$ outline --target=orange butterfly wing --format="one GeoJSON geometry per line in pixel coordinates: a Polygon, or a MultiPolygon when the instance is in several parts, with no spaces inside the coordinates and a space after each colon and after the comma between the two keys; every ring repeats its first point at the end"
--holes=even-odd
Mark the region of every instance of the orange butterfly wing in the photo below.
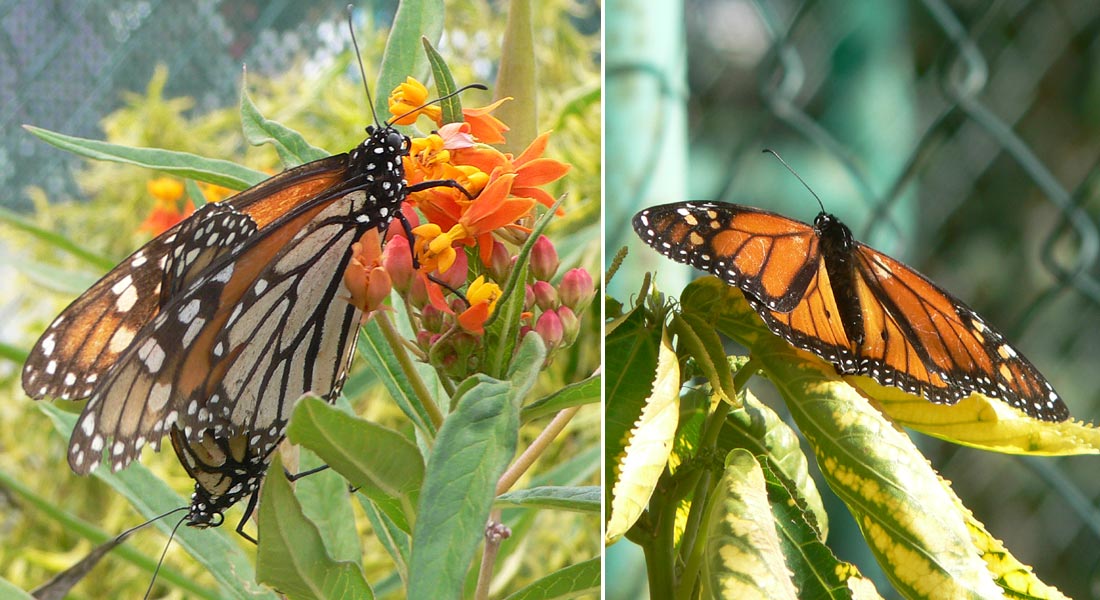
{"type": "Polygon", "coordinates": [[[868,375],[882,384],[901,388],[937,403],[954,403],[973,392],[1001,399],[1036,418],[1057,422],[1069,417],[1068,409],[1040,372],[970,308],[909,267],[852,239],[848,228],[830,215],[820,214],[813,227],[767,211],[730,204],[690,202],[664,205],[639,212],[633,223],[641,238],[666,256],[714,274],[741,289],[770,329],[793,345],[812,352],[834,364],[839,373],[868,375]]]}
{"type": "MultiPolygon", "coordinates": [[[[172,251],[200,222],[201,217],[183,222],[159,235],[125,259],[69,305],[51,324],[32,349],[23,371],[23,389],[33,398],[55,397],[65,399],[75,399],[87,397],[141,328],[158,313],[173,284],[167,274],[173,271],[169,262],[172,251]]],[[[248,215],[260,230],[294,206],[330,186],[343,175],[347,156],[335,156],[306,164],[277,175],[223,202],[248,215]]]]}
{"type": "Polygon", "coordinates": [[[801,299],[818,268],[819,240],[811,227],[768,211],[747,207],[713,203],[684,203],[651,208],[640,212],[634,217],[634,228],[644,241],[669,258],[712,273],[725,281],[750,293],[770,308],[784,312],[793,309],[801,299]],[[782,261],[773,257],[789,257],[782,261]]]}

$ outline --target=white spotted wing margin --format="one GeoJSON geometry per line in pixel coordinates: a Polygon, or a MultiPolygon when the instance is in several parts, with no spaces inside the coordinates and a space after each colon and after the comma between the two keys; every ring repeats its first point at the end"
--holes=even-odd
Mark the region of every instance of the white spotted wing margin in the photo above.
{"type": "Polygon", "coordinates": [[[236,244],[231,250],[213,258],[197,273],[185,254],[180,272],[183,290],[169,298],[160,313],[142,330],[91,396],[70,441],[69,462],[74,471],[82,474],[94,470],[105,447],[113,470],[121,469],[138,456],[144,443],[158,444],[175,424],[189,442],[196,442],[207,429],[221,437],[249,431],[251,447],[264,454],[281,439],[292,405],[307,392],[332,399],[346,376],[361,315],[349,301],[342,274],[350,258],[350,246],[363,231],[385,224],[356,218],[366,210],[367,193],[358,191],[333,198],[319,197],[309,204],[315,210],[291,211],[274,224],[236,244]]]}
{"type": "Polygon", "coordinates": [[[205,224],[216,220],[220,205],[211,204],[203,207],[189,219],[169,229],[133,253],[70,304],[50,325],[31,350],[23,370],[23,389],[32,397],[38,399],[49,397],[71,400],[89,396],[137,335],[140,328],[154,317],[170,295],[168,274],[177,271],[180,275],[187,270],[182,256],[173,258],[173,251],[205,224]]]}

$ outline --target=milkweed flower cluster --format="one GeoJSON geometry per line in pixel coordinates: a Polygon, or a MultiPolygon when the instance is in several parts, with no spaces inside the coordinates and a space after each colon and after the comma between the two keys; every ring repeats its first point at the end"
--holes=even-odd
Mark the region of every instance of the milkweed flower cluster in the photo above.
{"type": "MultiPolygon", "coordinates": [[[[478,352],[490,321],[504,292],[502,288],[512,274],[519,246],[530,236],[536,205],[553,206],[554,198],[541,187],[565,176],[571,165],[543,157],[551,133],[540,134],[518,157],[493,147],[503,141],[507,125],[489,114],[507,98],[482,108],[462,109],[462,122],[444,123],[442,110],[433,104],[416,110],[428,100],[428,90],[411,77],[392,91],[388,104],[397,124],[410,124],[425,116],[438,127],[426,136],[413,138],[404,165],[408,186],[433,181],[453,181],[456,185],[432,187],[409,194],[402,211],[411,228],[412,242],[401,223],[394,221],[379,262],[393,288],[406,300],[418,322],[417,346],[437,359],[448,374],[459,377],[477,370],[478,352]],[[463,297],[451,293],[464,287],[463,297]]],[[[591,276],[578,269],[571,271],[561,278],[558,291],[551,283],[559,266],[556,251],[544,236],[536,242],[530,254],[532,285],[553,290],[553,301],[524,304],[522,333],[535,330],[551,349],[568,346],[576,338],[579,327],[577,316],[595,294],[591,276]],[[571,305],[564,304],[562,297],[570,298],[571,305]]],[[[516,293],[527,291],[521,284],[516,293]]]]}

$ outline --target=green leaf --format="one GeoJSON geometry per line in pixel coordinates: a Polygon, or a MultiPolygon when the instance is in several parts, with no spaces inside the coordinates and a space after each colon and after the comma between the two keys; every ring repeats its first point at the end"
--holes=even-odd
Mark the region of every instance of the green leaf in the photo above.
{"type": "MultiPolygon", "coordinates": [[[[260,581],[277,589],[291,599],[374,598],[358,562],[334,560],[328,555],[316,526],[306,518],[285,477],[267,477],[263,485],[259,513],[259,541],[257,575],[260,581]]],[[[281,460],[277,455],[269,468],[278,474],[283,469],[281,460]]]]}
{"type": "Polygon", "coordinates": [[[781,472],[783,477],[792,482],[795,489],[794,494],[809,507],[813,524],[822,539],[828,539],[828,518],[819,492],[809,472],[809,463],[801,448],[799,436],[780,416],[746,390],[743,394],[743,406],[730,412],[719,435],[719,448],[727,452],[735,448],[747,449],[758,457],[765,456],[769,466],[781,472]]]}
{"type": "Polygon", "coordinates": [[[241,191],[268,178],[265,174],[228,161],[204,158],[193,154],[159,149],[129,147],[88,139],[69,136],[24,124],[26,130],[50,144],[86,158],[134,165],[157,170],[183,178],[189,178],[241,191]]]}
{"type": "Polygon", "coordinates": [[[476,385],[456,395],[457,405],[441,427],[429,459],[418,512],[418,520],[414,529],[410,573],[415,574],[409,581],[408,598],[460,598],[465,576],[483,535],[495,493],[496,484],[515,452],[519,426],[519,406],[517,392],[531,383],[528,372],[519,374],[521,380],[514,382],[495,380],[484,375],[475,375],[476,385]]]}
{"type": "Polygon", "coordinates": [[[595,597],[599,597],[601,580],[601,560],[599,556],[576,564],[568,566],[535,581],[514,593],[506,597],[506,600],[548,600],[573,598],[586,593],[591,594],[595,597]]]}
{"type": "Polygon", "coordinates": [[[395,565],[395,569],[401,580],[408,586],[408,567],[411,550],[411,539],[409,534],[404,530],[383,511],[379,510],[377,506],[365,496],[357,496],[371,525],[374,536],[383,546],[389,554],[395,565]]]}
{"type": "MultiPolygon", "coordinates": [[[[438,97],[443,98],[457,91],[457,86],[449,69],[443,57],[435,49],[427,38],[421,38],[422,44],[428,58],[436,88],[438,97]]],[[[459,95],[455,95],[440,101],[443,124],[464,122],[464,117],[462,113],[459,95]]]]}
{"type": "Polygon", "coordinates": [[[728,402],[738,406],[737,391],[721,340],[713,325],[698,315],[688,312],[684,312],[673,316],[672,329],[681,344],[695,361],[697,366],[711,383],[713,388],[728,402]]]}
{"type": "MultiPolygon", "coordinates": [[[[218,529],[214,528],[200,529],[180,527],[173,539],[210,572],[222,587],[223,595],[234,598],[277,598],[268,590],[256,590],[252,562],[245,550],[229,538],[235,534],[230,528],[218,529]]],[[[190,505],[141,464],[134,462],[122,471],[113,474],[109,468],[100,467],[93,472],[94,476],[104,481],[128,500],[135,509],[149,520],[173,508],[190,505]]],[[[51,404],[40,403],[38,407],[53,420],[58,431],[68,438],[76,423],[78,415],[66,412],[51,404]]],[[[152,525],[168,536],[176,522],[162,518],[152,525]]]]}
{"type": "Polygon", "coordinates": [[[387,101],[388,95],[398,84],[403,83],[408,76],[416,76],[426,72],[427,60],[421,52],[421,37],[426,38],[434,42],[439,40],[443,31],[444,13],[444,4],[442,0],[403,0],[398,6],[387,42],[375,91],[375,112],[381,117],[389,114],[387,101]]]}
{"type": "Polygon", "coordinates": [[[839,560],[825,544],[825,537],[815,525],[816,518],[806,508],[792,482],[786,480],[781,473],[772,469],[767,461],[761,461],[758,455],[758,461],[764,475],[768,497],[784,555],[792,573],[795,586],[799,592],[799,598],[845,599],[856,598],[880,598],[872,582],[864,577],[854,565],[839,560]]]}
{"type": "Polygon", "coordinates": [[[329,153],[308,143],[299,133],[274,121],[265,118],[256,106],[247,92],[247,86],[242,76],[242,84],[240,98],[240,109],[243,133],[250,145],[259,146],[269,142],[275,149],[286,169],[288,168],[327,157],[329,153]]]}
{"type": "MultiPolygon", "coordinates": [[[[326,469],[298,479],[295,484],[295,493],[300,500],[306,517],[316,525],[325,543],[329,554],[338,560],[359,560],[362,555],[360,540],[356,530],[355,516],[350,499],[347,480],[333,469],[326,469]]],[[[327,464],[314,453],[303,447],[299,447],[298,472],[304,472],[327,464]]]]}
{"type": "Polygon", "coordinates": [[[487,353],[483,372],[491,376],[498,377],[504,373],[506,365],[512,362],[514,349],[518,337],[525,299],[525,286],[527,282],[530,254],[535,243],[548,225],[562,201],[560,197],[551,208],[539,218],[526,242],[521,248],[514,260],[514,266],[503,288],[495,310],[485,324],[487,353]]]}
{"type": "Polygon", "coordinates": [[[554,414],[567,408],[593,403],[601,402],[601,376],[597,374],[580,381],[568,385],[524,407],[521,413],[521,422],[525,423],[541,417],[554,414]]]}
{"type": "Polygon", "coordinates": [[[34,600],[33,596],[16,586],[6,579],[0,577],[0,596],[1,596],[10,600],[34,600]]]}
{"type": "Polygon", "coordinates": [[[781,549],[779,537],[768,500],[763,473],[755,458],[747,450],[736,449],[727,456],[725,472],[709,503],[706,519],[706,546],[704,566],[704,584],[709,598],[760,598],[797,600],[799,596],[781,549]]]}
{"type": "Polygon", "coordinates": [[[511,491],[497,497],[494,503],[494,507],[504,507],[509,506],[560,509],[581,512],[592,512],[599,513],[601,506],[601,489],[597,486],[573,487],[542,486],[531,488],[511,491]]]}
{"type": "Polygon", "coordinates": [[[315,397],[308,397],[297,403],[287,431],[290,440],[311,450],[361,492],[374,500],[407,531],[413,516],[411,512],[416,503],[416,494],[422,483],[424,475],[423,459],[416,445],[397,432],[346,413],[315,397]]]}
{"type": "MultiPolygon", "coordinates": [[[[617,444],[614,467],[607,476],[612,487],[608,501],[610,508],[605,535],[605,543],[609,545],[626,533],[643,513],[668,462],[678,425],[680,378],[678,359],[670,344],[666,331],[661,337],[656,363],[653,367],[656,376],[636,419],[628,420],[629,428],[621,440],[621,452],[617,444]]],[[[631,365],[634,370],[633,378],[649,379],[639,362],[631,365]]],[[[619,343],[616,339],[615,349],[631,355],[636,351],[646,352],[650,350],[645,341],[639,349],[618,349],[619,343]]],[[[612,344],[610,338],[606,344],[610,376],[611,368],[612,344]]],[[[626,333],[622,324],[613,334],[626,333]]],[[[608,390],[609,405],[612,391],[608,390]]],[[[622,400],[616,397],[616,404],[622,400]]]]}

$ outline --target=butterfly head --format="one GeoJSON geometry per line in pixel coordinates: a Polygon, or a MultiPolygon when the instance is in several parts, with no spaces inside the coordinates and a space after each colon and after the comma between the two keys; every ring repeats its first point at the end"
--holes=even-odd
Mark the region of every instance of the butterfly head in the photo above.
{"type": "Polygon", "coordinates": [[[831,242],[838,247],[849,247],[853,245],[854,241],[853,235],[848,227],[835,216],[826,212],[822,211],[817,216],[814,221],[814,230],[821,239],[827,243],[831,242]]]}

